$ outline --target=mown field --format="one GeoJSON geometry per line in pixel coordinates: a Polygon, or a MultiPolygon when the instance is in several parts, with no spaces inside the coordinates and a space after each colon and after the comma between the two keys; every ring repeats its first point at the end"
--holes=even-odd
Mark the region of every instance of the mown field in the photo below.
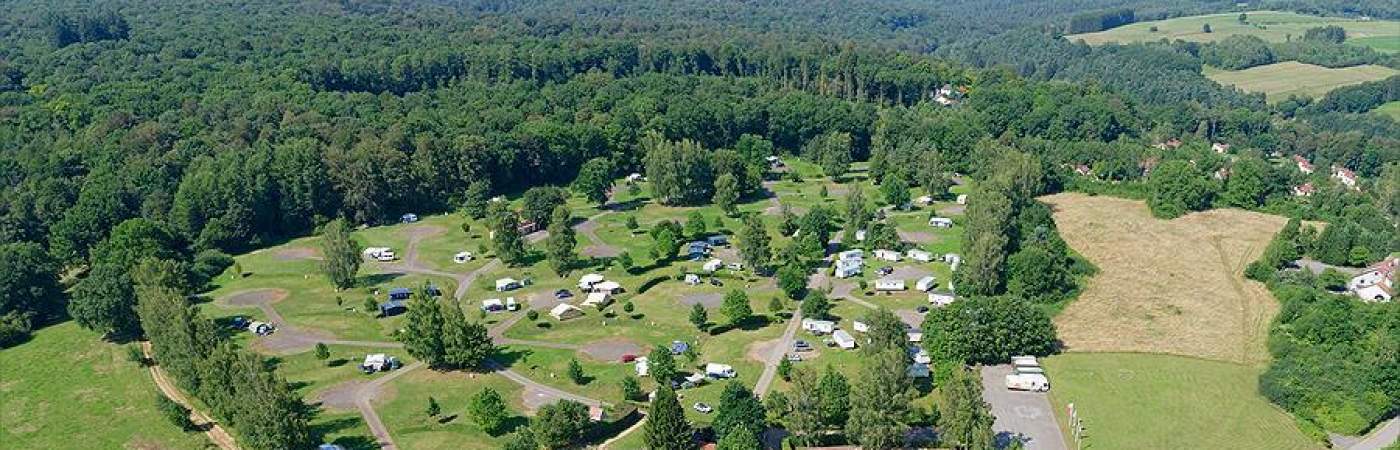
{"type": "Polygon", "coordinates": [[[1384,104],[1372,111],[1373,113],[1388,116],[1397,121],[1400,121],[1400,101],[1393,101],[1384,104]]]}
{"type": "Polygon", "coordinates": [[[1400,72],[1387,67],[1375,65],[1366,65],[1335,69],[1292,61],[1288,61],[1235,71],[1230,71],[1208,68],[1204,72],[1207,77],[1219,83],[1236,87],[1247,92],[1263,92],[1270,103],[1285,100],[1291,95],[1306,97],[1318,97],[1338,87],[1384,79],[1400,72]]]}
{"type": "Polygon", "coordinates": [[[1290,416],[1257,394],[1258,367],[1178,356],[1125,353],[1069,353],[1044,359],[1044,364],[1054,383],[1050,398],[1062,427],[1068,429],[1066,405],[1073,402],[1085,427],[1084,449],[1200,449],[1217,448],[1275,450],[1321,448],[1319,444],[1312,442],[1298,429],[1290,416]]]}
{"type": "Polygon", "coordinates": [[[1072,41],[1082,40],[1091,45],[1100,45],[1111,42],[1124,43],[1151,41],[1162,39],[1201,42],[1213,42],[1235,34],[1252,35],[1271,42],[1281,42],[1302,37],[1309,28],[1331,25],[1342,26],[1346,31],[1349,43],[1370,46],[1382,50],[1400,48],[1400,22],[1380,20],[1364,20],[1335,17],[1324,17],[1277,11],[1251,11],[1246,13],[1247,23],[1238,22],[1239,13],[1225,13],[1175,18],[1157,21],[1139,22],[1099,32],[1070,35],[1064,37],[1072,41]],[[1211,25],[1212,33],[1202,32],[1205,24],[1211,25]]]}
{"type": "Polygon", "coordinates": [[[0,351],[0,356],[7,362],[0,367],[0,447],[20,449],[118,448],[135,449],[197,449],[213,446],[202,433],[183,433],[157,412],[154,402],[158,392],[148,370],[129,360],[123,347],[100,340],[96,334],[81,328],[71,321],[37,331],[28,343],[0,351]]]}

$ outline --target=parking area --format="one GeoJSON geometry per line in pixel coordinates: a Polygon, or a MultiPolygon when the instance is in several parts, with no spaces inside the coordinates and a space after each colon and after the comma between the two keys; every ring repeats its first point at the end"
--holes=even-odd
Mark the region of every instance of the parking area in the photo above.
{"type": "Polygon", "coordinates": [[[984,366],[981,371],[984,393],[984,400],[989,403],[996,418],[993,428],[996,433],[998,448],[1004,448],[1015,439],[1020,439],[1025,445],[1025,449],[1038,450],[1067,450],[1065,442],[1054,417],[1052,408],[1046,393],[1015,391],[1005,388],[1005,377],[1013,371],[1010,365],[984,366]]]}

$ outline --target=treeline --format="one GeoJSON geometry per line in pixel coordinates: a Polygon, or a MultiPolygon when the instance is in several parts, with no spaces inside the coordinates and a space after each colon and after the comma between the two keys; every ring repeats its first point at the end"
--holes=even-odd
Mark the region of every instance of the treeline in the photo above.
{"type": "Polygon", "coordinates": [[[1393,414],[1400,403],[1400,359],[1395,358],[1394,349],[1400,346],[1400,313],[1395,302],[1365,303],[1343,292],[1348,277],[1330,269],[1317,276],[1305,269],[1285,269],[1299,256],[1313,254],[1327,245],[1310,227],[1303,228],[1296,219],[1290,221],[1275,237],[1259,260],[1251,265],[1247,273],[1252,278],[1265,282],[1282,306],[1270,332],[1269,349],[1274,358],[1269,367],[1260,377],[1259,393],[1302,419],[1304,430],[1323,441],[1328,431],[1356,436],[1393,414]]]}
{"type": "Polygon", "coordinates": [[[1330,112],[1361,113],[1372,110],[1386,103],[1394,101],[1400,101],[1400,74],[1381,80],[1340,87],[1330,91],[1320,99],[1302,108],[1298,113],[1306,115],[1330,112]]]}
{"type": "Polygon", "coordinates": [[[206,318],[187,300],[188,292],[181,288],[183,275],[176,261],[146,258],[131,271],[139,300],[136,312],[151,344],[154,361],[164,367],[184,390],[195,395],[223,425],[232,429],[237,435],[241,446],[253,449],[306,448],[314,444],[308,421],[312,411],[285,380],[275,374],[274,368],[260,356],[240,348],[221,335],[225,327],[206,318]]]}
{"type": "Polygon", "coordinates": [[[1070,34],[1074,34],[1101,31],[1133,23],[1136,19],[1134,11],[1126,8],[1092,12],[1076,15],[1070,18],[1066,32],[1070,34]]]}
{"type": "Polygon", "coordinates": [[[61,13],[50,13],[45,19],[49,43],[55,47],[63,47],[77,43],[86,43],[110,40],[123,40],[128,38],[130,33],[130,27],[125,18],[112,10],[97,14],[80,14],[75,16],[61,13]]]}
{"type": "MultiPolygon", "coordinates": [[[[1199,56],[1204,64],[1232,70],[1237,70],[1284,61],[1295,61],[1332,68],[1347,67],[1366,64],[1379,64],[1400,68],[1400,59],[1376,51],[1368,47],[1345,45],[1335,39],[1335,33],[1328,33],[1324,27],[1309,29],[1306,38],[1277,43],[1269,43],[1258,37],[1247,35],[1232,35],[1221,40],[1201,45],[1184,44],[1199,56]]],[[[1331,26],[1339,32],[1342,28],[1331,26]]]]}

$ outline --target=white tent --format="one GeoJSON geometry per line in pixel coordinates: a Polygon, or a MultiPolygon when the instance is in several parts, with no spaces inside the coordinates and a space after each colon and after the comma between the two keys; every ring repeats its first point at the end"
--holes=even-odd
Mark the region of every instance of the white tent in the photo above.
{"type": "Polygon", "coordinates": [[[550,311],[550,315],[557,320],[562,321],[583,316],[583,311],[577,307],[566,303],[562,303],[557,305],[550,311]]]}
{"type": "Polygon", "coordinates": [[[957,204],[963,205],[967,204],[968,196],[965,194],[961,194],[957,196],[956,201],[957,204]]]}
{"type": "Polygon", "coordinates": [[[852,349],[856,347],[856,341],[851,335],[844,330],[837,330],[832,333],[832,338],[839,347],[845,349],[852,349]]]}
{"type": "Polygon", "coordinates": [[[600,309],[608,305],[611,301],[611,294],[604,292],[593,292],[588,294],[586,300],[580,305],[584,306],[588,306],[600,309]]]}
{"type": "Polygon", "coordinates": [[[591,290],[594,285],[601,282],[605,279],[602,275],[590,273],[582,276],[579,281],[578,286],[581,290],[591,290]]]}
{"type": "Polygon", "coordinates": [[[648,358],[644,356],[636,358],[634,365],[636,373],[638,377],[644,377],[648,376],[649,372],[649,362],[648,358]]]}
{"type": "Polygon", "coordinates": [[[859,321],[853,321],[853,328],[855,331],[864,333],[869,331],[869,325],[863,322],[859,321]]]}
{"type": "Polygon", "coordinates": [[[453,261],[456,263],[461,264],[469,261],[473,259],[473,256],[471,252],[463,251],[454,255],[453,261]]]}
{"type": "Polygon", "coordinates": [[[701,280],[699,276],[695,274],[687,273],[684,280],[687,285],[692,285],[692,286],[701,284],[701,280]]]}
{"type": "Polygon", "coordinates": [[[715,272],[719,270],[723,267],[723,261],[719,259],[711,259],[703,265],[702,269],[707,272],[715,272]]]}
{"type": "Polygon", "coordinates": [[[593,285],[593,290],[596,292],[617,293],[622,289],[619,283],[611,281],[603,281],[593,285]]]}

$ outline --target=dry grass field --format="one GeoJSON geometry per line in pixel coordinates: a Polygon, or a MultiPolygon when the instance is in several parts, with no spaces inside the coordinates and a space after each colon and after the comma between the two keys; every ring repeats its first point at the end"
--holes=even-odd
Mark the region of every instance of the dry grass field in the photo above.
{"type": "Polygon", "coordinates": [[[1247,92],[1260,92],[1265,94],[1268,101],[1272,103],[1287,99],[1291,95],[1306,97],[1319,97],[1336,88],[1343,86],[1384,79],[1400,72],[1387,67],[1376,65],[1365,65],[1335,69],[1292,61],[1283,62],[1234,71],[1206,68],[1203,73],[1212,80],[1225,85],[1231,85],[1247,92]]]}
{"type": "Polygon", "coordinates": [[[1100,268],[1100,273],[1089,281],[1085,291],[1056,318],[1057,329],[1068,351],[1166,353],[1252,365],[1266,362],[1265,337],[1278,305],[1261,284],[1243,279],[1243,268],[1256,258],[1286,220],[1278,216],[1235,210],[1216,210],[1192,214],[1168,221],[1152,218],[1144,202],[1109,197],[1078,194],[1058,194],[1040,199],[1052,207],[1059,230],[1069,245],[1100,268]]]}
{"type": "Polygon", "coordinates": [[[1071,42],[1081,40],[1091,45],[1100,45],[1111,42],[1124,43],[1155,41],[1162,39],[1201,42],[1217,41],[1236,34],[1251,35],[1272,42],[1281,42],[1302,37],[1309,28],[1331,25],[1342,26],[1346,31],[1348,42],[1357,45],[1373,46],[1383,50],[1392,45],[1393,40],[1400,37],[1400,22],[1381,20],[1365,20],[1337,17],[1325,17],[1278,11],[1248,11],[1245,24],[1238,21],[1239,13],[1227,13],[1182,17],[1156,21],[1147,21],[1130,24],[1099,32],[1069,35],[1064,37],[1071,42]],[[1202,27],[1207,24],[1211,25],[1212,33],[1205,33],[1202,27]]]}

